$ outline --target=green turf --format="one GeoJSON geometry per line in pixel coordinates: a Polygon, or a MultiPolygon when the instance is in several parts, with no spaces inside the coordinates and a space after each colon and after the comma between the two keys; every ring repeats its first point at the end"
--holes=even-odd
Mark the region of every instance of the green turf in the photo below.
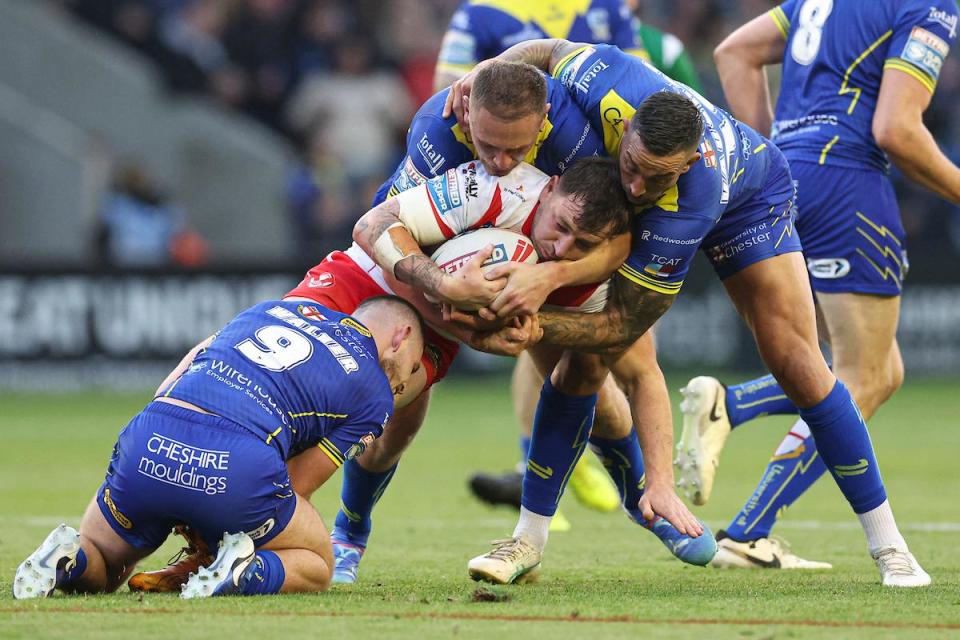
{"type": "MultiPolygon", "coordinates": [[[[130,638],[132,633],[175,638],[297,636],[341,634],[356,638],[522,636],[630,638],[663,634],[671,638],[921,638],[960,636],[960,561],[954,553],[960,519],[960,482],[954,463],[960,444],[955,413],[959,384],[955,381],[911,381],[873,421],[872,430],[894,508],[911,547],[935,580],[934,587],[916,591],[883,590],[854,519],[832,482],[823,481],[788,514],[779,530],[801,555],[834,563],[831,572],[721,571],[688,567],[674,561],[652,535],[629,523],[623,515],[592,513],[568,498],[561,506],[574,524],[572,532],[551,535],[540,583],[476,593],[477,585],[466,578],[465,561],[486,550],[487,541],[511,533],[515,514],[479,505],[468,496],[465,480],[471,470],[509,468],[516,455],[516,439],[505,380],[493,379],[467,386],[462,380],[445,383],[436,391],[431,416],[377,510],[372,544],[363,561],[360,583],[321,595],[183,601],[171,596],[140,597],[124,592],[107,597],[56,597],[43,601],[13,602],[7,586],[0,593],[0,638],[130,638]]],[[[0,580],[9,585],[16,566],[61,518],[74,525],[101,478],[117,430],[145,401],[146,395],[46,396],[0,395],[0,526],[0,580]]],[[[774,417],[732,434],[711,504],[696,512],[715,528],[723,525],[751,490],[769,454],[791,421],[774,417]]],[[[336,511],[338,481],[317,494],[315,502],[328,522],[336,511]]],[[[172,542],[145,563],[148,568],[160,567],[175,550],[172,542]]]]}

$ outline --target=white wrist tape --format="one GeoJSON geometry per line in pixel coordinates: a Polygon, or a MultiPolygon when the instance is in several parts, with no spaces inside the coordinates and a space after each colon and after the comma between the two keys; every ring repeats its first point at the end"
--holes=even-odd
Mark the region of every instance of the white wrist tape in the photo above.
{"type": "Polygon", "coordinates": [[[378,238],[375,242],[373,247],[376,260],[381,267],[388,270],[391,275],[395,275],[394,268],[397,262],[412,254],[404,252],[396,244],[392,236],[391,231],[396,228],[405,228],[401,222],[396,222],[386,229],[378,238]]]}

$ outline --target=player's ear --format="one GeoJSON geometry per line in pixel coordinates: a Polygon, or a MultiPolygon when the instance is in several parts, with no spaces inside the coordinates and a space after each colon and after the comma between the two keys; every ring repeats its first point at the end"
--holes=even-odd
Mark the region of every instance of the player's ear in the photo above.
{"type": "Polygon", "coordinates": [[[685,173],[695,164],[701,159],[702,156],[699,150],[693,153],[688,159],[685,166],[681,172],[681,173],[685,173]]]}
{"type": "Polygon", "coordinates": [[[396,327],[392,336],[391,343],[391,347],[394,352],[399,351],[403,345],[404,341],[412,334],[412,327],[409,325],[402,325],[396,327]]]}
{"type": "Polygon", "coordinates": [[[542,200],[544,195],[548,194],[555,190],[560,180],[560,176],[551,176],[548,181],[544,188],[541,192],[540,200],[542,200]]]}
{"type": "Polygon", "coordinates": [[[549,112],[551,107],[551,103],[547,102],[545,105],[545,109],[544,111],[545,119],[549,112]]]}

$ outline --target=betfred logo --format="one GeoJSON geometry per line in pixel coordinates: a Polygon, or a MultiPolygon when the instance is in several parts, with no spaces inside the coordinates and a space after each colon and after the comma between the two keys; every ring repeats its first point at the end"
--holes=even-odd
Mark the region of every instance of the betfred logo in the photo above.
{"type": "MultiPolygon", "coordinates": [[[[470,261],[477,251],[472,252],[458,256],[447,262],[439,265],[442,270],[451,275],[459,271],[470,261]]],[[[494,250],[492,256],[482,266],[484,267],[509,261],[507,250],[504,243],[494,245],[494,250]]],[[[529,250],[525,250],[527,256],[534,249],[527,242],[521,241],[518,244],[516,253],[521,251],[521,246],[525,245],[529,250]]]]}

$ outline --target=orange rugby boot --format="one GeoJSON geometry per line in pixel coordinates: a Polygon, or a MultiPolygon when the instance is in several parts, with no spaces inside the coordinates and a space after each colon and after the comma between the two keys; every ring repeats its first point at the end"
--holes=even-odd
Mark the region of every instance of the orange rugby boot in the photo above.
{"type": "Polygon", "coordinates": [[[140,592],[165,593],[172,592],[179,593],[182,585],[186,583],[190,574],[197,572],[200,567],[210,564],[214,558],[210,553],[206,543],[202,540],[197,532],[186,525],[178,525],[173,528],[174,533],[183,537],[187,542],[187,546],[183,547],[177,555],[170,559],[167,567],[153,571],[136,573],[129,579],[128,584],[131,591],[140,592]]]}

